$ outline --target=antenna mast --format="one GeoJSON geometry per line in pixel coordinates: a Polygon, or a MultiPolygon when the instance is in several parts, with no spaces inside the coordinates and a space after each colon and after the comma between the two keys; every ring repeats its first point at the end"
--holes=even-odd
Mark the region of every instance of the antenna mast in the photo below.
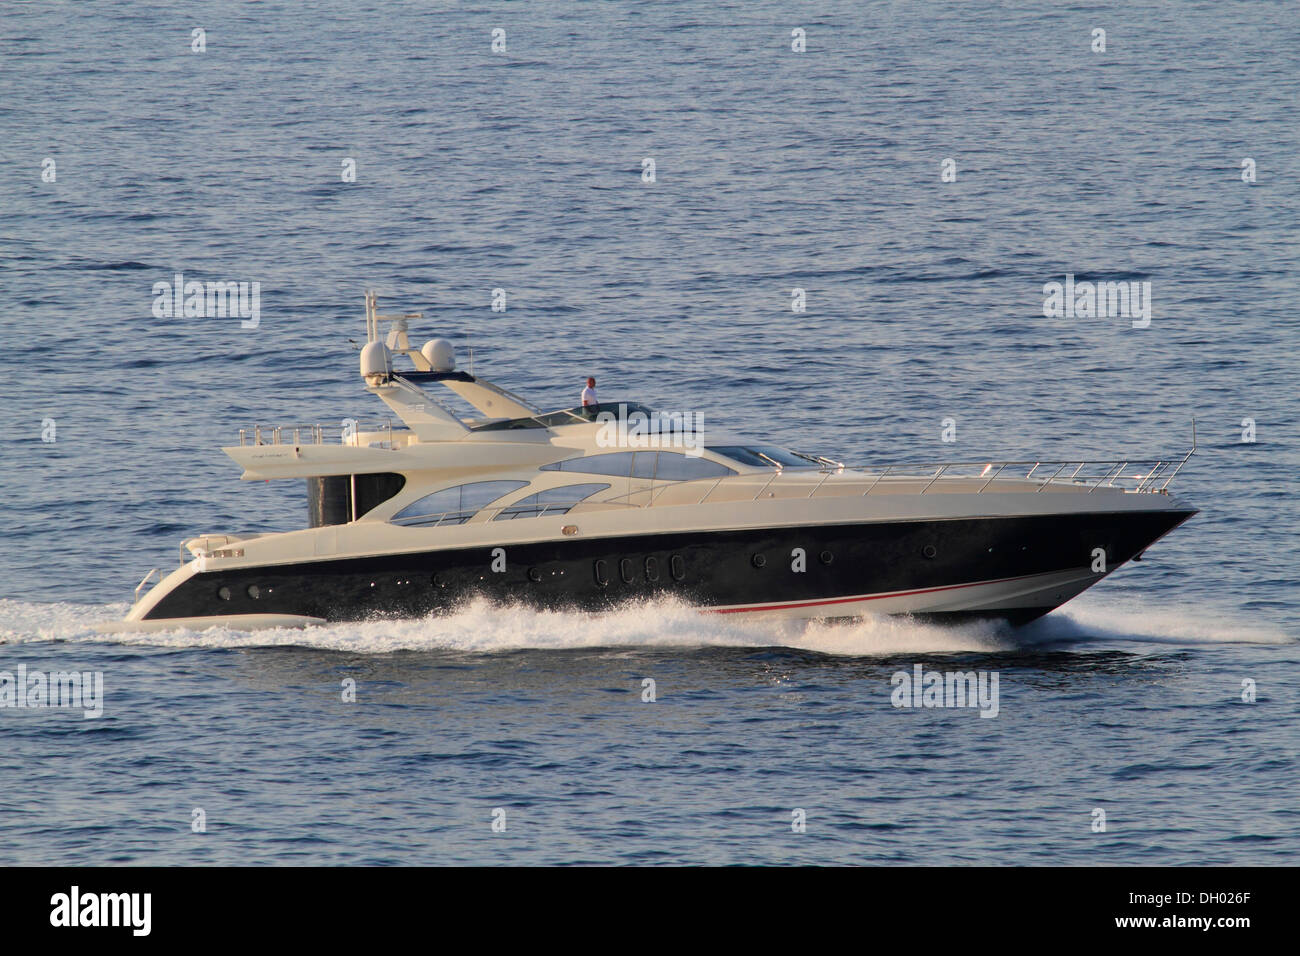
{"type": "Polygon", "coordinates": [[[409,350],[408,331],[407,321],[411,319],[421,319],[424,315],[420,312],[386,315],[382,315],[377,312],[377,293],[371,290],[365,293],[367,332],[367,342],[379,341],[382,337],[388,339],[388,348],[398,350],[409,350]],[[394,323],[387,336],[380,336],[380,322],[394,323]]]}

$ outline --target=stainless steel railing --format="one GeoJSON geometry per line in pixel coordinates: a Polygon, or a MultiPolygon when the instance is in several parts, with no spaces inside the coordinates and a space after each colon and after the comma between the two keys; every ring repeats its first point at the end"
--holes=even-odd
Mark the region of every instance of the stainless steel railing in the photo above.
{"type": "MultiPolygon", "coordinates": [[[[865,498],[886,484],[896,493],[930,494],[957,489],[958,483],[977,484],[973,493],[995,492],[1012,484],[1032,483],[1035,494],[1051,488],[1093,492],[1100,488],[1119,488],[1130,493],[1163,493],[1194,451],[1195,447],[1180,459],[1031,461],[951,462],[928,464],[899,464],[883,466],[787,467],[774,470],[749,498],[727,500],[758,500],[775,493],[774,488],[793,492],[788,497],[813,498],[829,482],[842,477],[869,482],[860,494],[865,498]],[[806,494],[794,493],[794,488],[801,484],[809,486],[806,494]]],[[[669,489],[699,484],[703,493],[693,501],[674,496],[674,504],[703,504],[722,487],[753,483],[763,475],[752,473],[674,482],[652,482],[647,486],[600,502],[612,503],[646,494],[645,507],[651,507],[669,489]]]]}
{"type": "MultiPolygon", "coordinates": [[[[357,444],[361,435],[383,435],[382,447],[393,448],[394,427],[391,420],[376,424],[323,425],[319,424],[257,425],[239,430],[240,445],[288,445],[357,444]]],[[[396,432],[400,436],[405,435],[406,431],[399,427],[396,432]]]]}
{"type": "Polygon", "coordinates": [[[140,599],[142,590],[144,590],[155,574],[161,575],[160,569],[154,567],[143,577],[137,586],[134,591],[134,603],[138,603],[140,599]]]}

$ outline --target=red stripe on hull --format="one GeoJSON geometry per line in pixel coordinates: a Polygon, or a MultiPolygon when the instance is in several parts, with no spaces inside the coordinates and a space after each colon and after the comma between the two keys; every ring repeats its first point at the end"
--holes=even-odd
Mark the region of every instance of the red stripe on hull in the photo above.
{"type": "Polygon", "coordinates": [[[1041,574],[1031,574],[1006,578],[955,585],[913,590],[908,590],[871,595],[783,604],[760,605],[714,609],[707,609],[713,613],[735,613],[774,610],[832,605],[954,590],[992,584],[998,584],[1037,577],[1041,574]]]}

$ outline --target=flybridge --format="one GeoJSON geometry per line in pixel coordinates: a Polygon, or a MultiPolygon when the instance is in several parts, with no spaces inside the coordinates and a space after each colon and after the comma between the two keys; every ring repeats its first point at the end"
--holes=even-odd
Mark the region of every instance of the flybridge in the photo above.
{"type": "Polygon", "coordinates": [[[518,396],[486,381],[456,370],[454,348],[446,339],[436,338],[428,341],[419,349],[413,348],[409,340],[408,320],[421,317],[421,313],[382,315],[377,312],[377,294],[370,290],[366,295],[367,344],[361,350],[360,371],[368,390],[387,404],[421,441],[453,440],[464,436],[474,422],[464,421],[420,387],[423,383],[436,382],[451,390],[489,419],[528,417],[538,415],[541,410],[518,396]],[[397,353],[407,356],[415,367],[414,373],[394,369],[393,358],[397,353]]]}
{"type": "MultiPolygon", "coordinates": [[[[435,337],[416,350],[409,340],[409,320],[423,317],[421,313],[379,314],[375,292],[365,294],[367,341],[361,352],[360,371],[367,389],[389,405],[406,426],[395,428],[392,422],[367,428],[346,420],[341,427],[316,425],[260,426],[240,431],[240,447],[225,450],[246,469],[246,477],[300,477],[334,472],[312,470],[328,466],[354,474],[386,472],[394,466],[382,452],[395,452],[426,444],[463,439],[475,433],[553,428],[586,424],[604,427],[595,445],[616,448],[661,447],[666,443],[638,442],[653,421],[694,455],[703,453],[701,420],[680,416],[662,428],[661,413],[632,401],[544,413],[523,399],[491,383],[457,369],[452,343],[435,337]],[[450,389],[486,416],[480,419],[462,419],[420,387],[435,383],[450,389]],[[394,369],[393,357],[404,354],[416,368],[408,371],[394,369]]],[[[795,480],[800,486],[799,496],[816,497],[825,485],[837,490],[841,476],[864,481],[862,497],[883,493],[912,493],[1075,490],[1092,493],[1104,488],[1140,493],[1166,493],[1169,485],[1196,450],[1196,429],[1192,421],[1192,448],[1182,457],[1122,461],[1058,460],[915,463],[851,467],[829,459],[801,455],[809,464],[776,460],[764,455],[736,458],[743,465],[775,468],[754,499],[772,497],[795,480]]]]}

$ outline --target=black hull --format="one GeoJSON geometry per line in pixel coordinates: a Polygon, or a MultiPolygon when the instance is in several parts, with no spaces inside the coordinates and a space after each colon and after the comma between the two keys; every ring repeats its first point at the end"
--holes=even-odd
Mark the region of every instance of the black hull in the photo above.
{"type": "MultiPolygon", "coordinates": [[[[1027,517],[979,518],[641,535],[612,538],[572,538],[505,545],[505,571],[494,571],[492,547],[387,555],[203,572],[180,584],[145,615],[145,620],[251,614],[289,614],[335,621],[385,616],[414,617],[450,609],[474,596],[544,608],[605,609],[630,600],[669,594],[703,607],[767,609],[762,605],[809,605],[807,617],[843,616],[835,603],[856,595],[955,588],[971,583],[1090,568],[1095,548],[1105,549],[1107,572],[1126,562],[1195,513],[1189,509],[1027,517]],[[806,571],[793,571],[795,548],[804,549],[806,571]]],[[[1051,611],[1059,603],[978,612],[979,617],[1000,616],[1020,623],[1051,611]]],[[[952,612],[936,619],[958,619],[969,612],[952,612]]]]}

